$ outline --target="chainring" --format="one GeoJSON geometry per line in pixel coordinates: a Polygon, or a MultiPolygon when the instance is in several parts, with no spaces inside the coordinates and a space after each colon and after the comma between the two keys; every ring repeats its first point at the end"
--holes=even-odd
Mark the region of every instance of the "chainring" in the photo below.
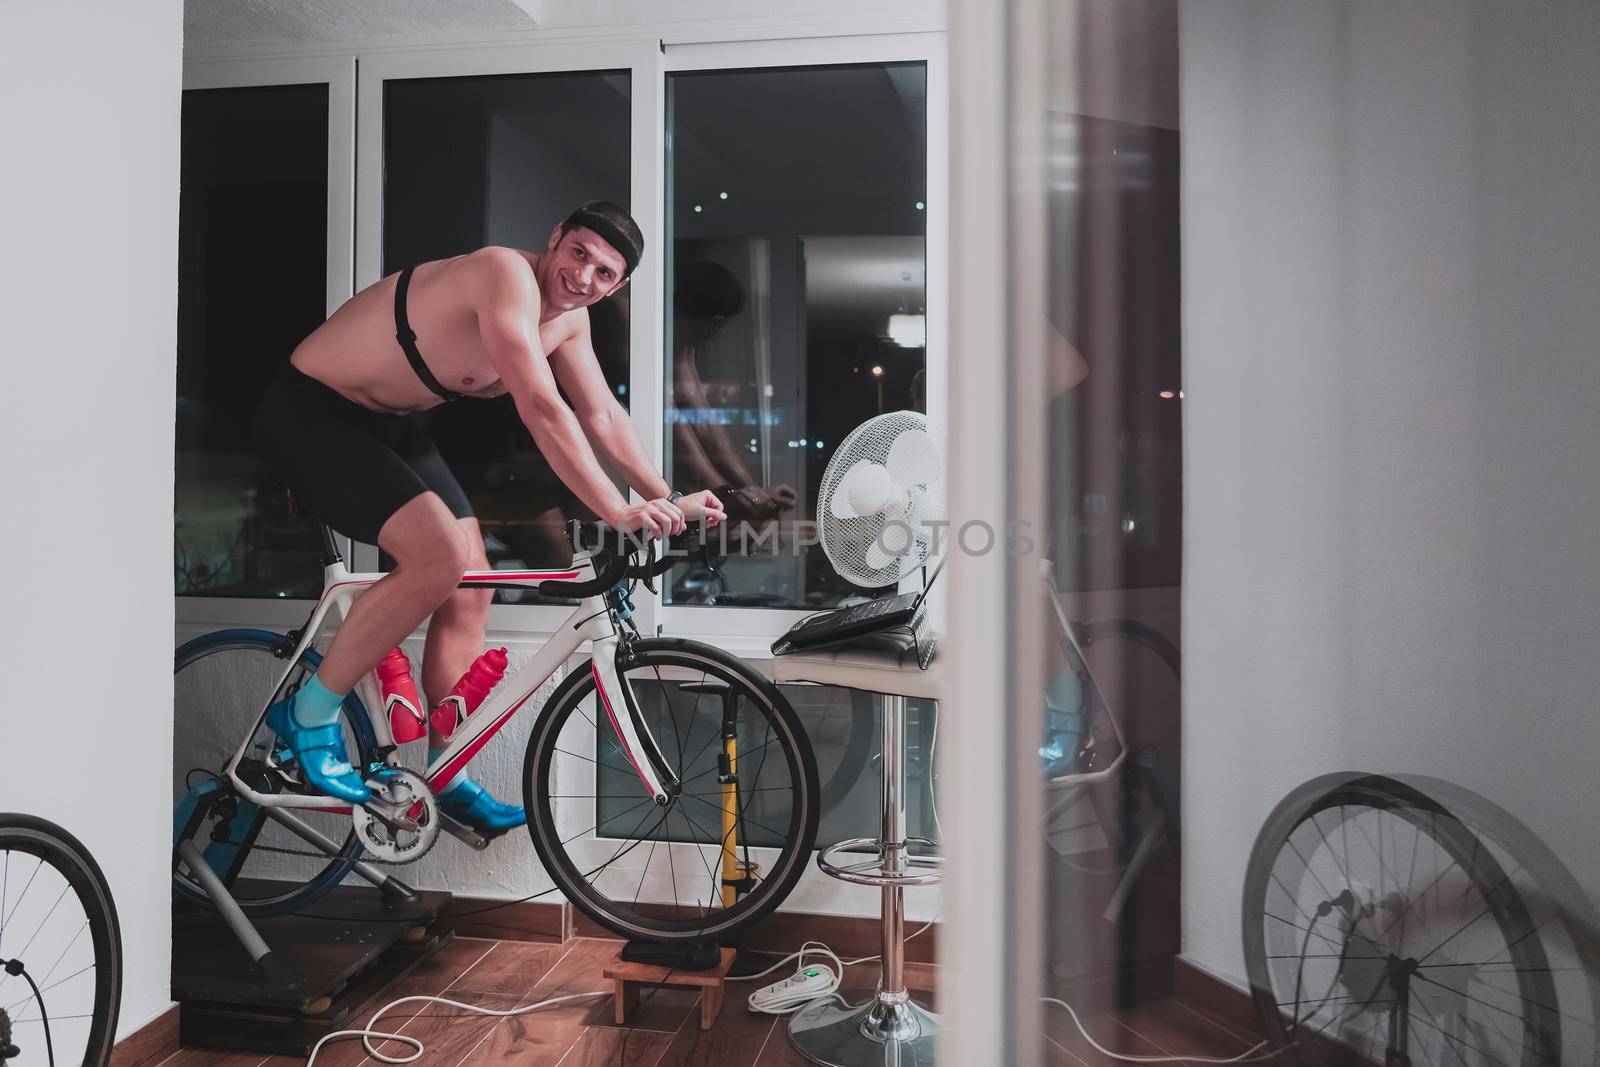
{"type": "Polygon", "coordinates": [[[352,816],[355,833],[368,853],[382,861],[401,864],[413,862],[427,853],[438,838],[441,826],[436,797],[421,776],[405,768],[386,767],[369,776],[366,781],[373,798],[367,805],[352,808],[352,816]]]}

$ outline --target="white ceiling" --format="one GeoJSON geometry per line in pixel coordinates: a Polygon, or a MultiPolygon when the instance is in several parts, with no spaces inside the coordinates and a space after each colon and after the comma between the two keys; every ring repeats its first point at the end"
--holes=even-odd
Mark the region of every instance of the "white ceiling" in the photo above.
{"type": "Polygon", "coordinates": [[[279,0],[186,0],[184,12],[185,49],[208,50],[248,46],[374,39],[388,36],[460,31],[506,32],[535,30],[541,0],[279,0]]]}
{"type": "Polygon", "coordinates": [[[185,51],[192,53],[213,53],[234,49],[373,41],[389,37],[470,36],[515,32],[591,29],[617,30],[637,26],[687,26],[699,24],[799,24],[821,20],[846,23],[888,19],[942,25],[944,0],[763,0],[755,5],[746,0],[185,0],[185,51]]]}

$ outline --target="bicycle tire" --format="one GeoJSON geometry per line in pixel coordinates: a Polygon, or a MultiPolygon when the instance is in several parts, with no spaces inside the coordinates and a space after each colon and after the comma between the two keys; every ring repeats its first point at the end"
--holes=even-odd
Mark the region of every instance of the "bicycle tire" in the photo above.
{"type": "MultiPolygon", "coordinates": [[[[109,886],[96,860],[77,838],[48,820],[24,814],[0,813],[0,853],[7,857],[7,870],[11,851],[33,855],[58,872],[77,897],[84,910],[94,955],[95,987],[83,1063],[97,1065],[108,1064],[115,1038],[122,984],[120,924],[109,886]]],[[[42,982],[41,994],[50,992],[47,973],[34,981],[42,982]]],[[[12,1042],[27,1038],[13,1026],[12,1042]]],[[[0,955],[7,955],[10,950],[0,942],[0,955]]],[[[0,914],[4,911],[5,900],[0,899],[0,914]]],[[[57,1014],[58,1022],[67,1021],[57,1014]]]]}
{"type": "MultiPolygon", "coordinates": [[[[1484,910],[1451,936],[1458,936],[1488,914],[1497,932],[1496,955],[1505,952],[1515,992],[1498,988],[1522,1006],[1520,1036],[1499,1035],[1523,1051],[1515,1060],[1524,1067],[1561,1061],[1553,1052],[1561,1047],[1559,1016],[1527,1007],[1551,1004],[1555,995],[1549,965],[1523,900],[1492,853],[1470,829],[1425,793],[1390,777],[1345,773],[1319,777],[1291,792],[1272,811],[1258,835],[1248,863],[1241,910],[1245,961],[1253,1000],[1267,1036],[1276,1049],[1297,1046],[1297,1061],[1306,1064],[1340,1064],[1351,1054],[1351,1010],[1385,1016],[1384,982],[1393,996],[1392,963],[1407,949],[1405,919],[1428,930],[1421,940],[1425,946],[1435,932],[1425,924],[1430,907],[1417,908],[1453,869],[1457,869],[1484,904],[1484,910]],[[1383,823],[1376,824],[1377,845],[1360,823],[1361,812],[1389,813],[1415,829],[1407,880],[1422,881],[1443,858],[1450,861],[1419,895],[1411,883],[1401,892],[1398,861],[1394,890],[1384,894],[1383,823]],[[1292,850],[1303,871],[1317,881],[1316,894],[1349,895],[1349,903],[1376,902],[1349,910],[1349,904],[1308,915],[1278,873],[1278,860],[1292,850]],[[1331,863],[1312,865],[1295,844],[1295,832],[1309,824],[1323,842],[1331,863]],[[1357,825],[1357,848],[1378,857],[1378,875],[1354,876],[1349,843],[1351,824],[1357,825]],[[1315,1001],[1322,978],[1306,981],[1307,959],[1336,959],[1338,963],[1314,965],[1317,970],[1335,967],[1332,981],[1311,1010],[1298,1005],[1315,1001]],[[1290,1002],[1295,1008],[1288,1027],[1273,976],[1275,959],[1285,965],[1276,969],[1287,985],[1292,962],[1294,978],[1290,1002]],[[1268,910],[1267,899],[1275,881],[1306,927],[1268,910]],[[1348,993],[1344,1007],[1319,1028],[1298,1034],[1299,1027],[1309,1027],[1339,988],[1348,993]],[[1277,938],[1293,940],[1304,930],[1298,957],[1274,954],[1268,943],[1269,919],[1277,938]],[[1418,874],[1417,857],[1424,839],[1431,841],[1437,857],[1418,874]],[[1325,917],[1339,915],[1343,916],[1324,930],[1339,931],[1338,922],[1348,923],[1341,941],[1318,930],[1325,917]],[[1313,936],[1325,942],[1313,956],[1306,953],[1313,936]],[[1333,1038],[1317,1036],[1335,1022],[1339,1023],[1333,1038]],[[1382,928],[1376,918],[1379,909],[1390,912],[1382,928]],[[1344,863],[1338,863],[1339,836],[1343,835],[1344,863]],[[1336,885],[1334,870],[1343,872],[1344,886],[1336,885]],[[1359,932],[1362,921],[1369,921],[1366,933],[1359,932]],[[1390,947],[1397,926],[1399,940],[1390,947]]],[[[1431,1021],[1424,1023],[1446,1034],[1427,1005],[1425,983],[1459,993],[1454,987],[1419,977],[1415,995],[1431,1021]]],[[[1414,1050],[1413,1064],[1460,1062],[1460,1050],[1452,1049],[1453,1059],[1442,1056],[1451,1043],[1442,1037],[1439,1060],[1425,1060],[1426,1046],[1414,1050]]],[[[1383,1018],[1375,1018],[1362,1040],[1384,1028],[1383,1018]]],[[[1419,953],[1422,964],[1443,944],[1419,953]]],[[[1457,878],[1444,883],[1453,895],[1457,878]]],[[[1424,1014],[1413,1012],[1408,1018],[1415,1024],[1424,1014]]],[[[1487,1005],[1509,1015],[1503,1005],[1487,1005]]]]}
{"type": "MultiPolygon", "coordinates": [[[[788,786],[772,787],[773,791],[790,793],[786,826],[780,829],[777,859],[767,865],[757,887],[731,908],[683,918],[680,904],[652,904],[635,899],[627,908],[594,886],[590,878],[600,870],[565,848],[581,834],[563,840],[559,814],[550,801],[567,797],[551,791],[552,775],[558,755],[577,755],[559,747],[563,729],[576,711],[595,732],[597,746],[601,732],[581,708],[596,688],[591,670],[581,669],[570,674],[550,696],[529,738],[522,774],[529,832],[543,866],[557,886],[584,915],[620,936],[663,942],[711,941],[724,938],[762,919],[785,900],[808,864],[820,816],[818,773],[804,726],[776,686],[735,658],[709,645],[681,639],[657,638],[636,641],[617,665],[637,691],[649,671],[665,685],[661,668],[689,670],[740,688],[741,697],[756,700],[773,739],[756,748],[762,752],[776,742],[783,756],[788,786]]],[[[634,844],[619,847],[612,860],[642,845],[645,838],[619,837],[634,844]]],[[[658,839],[654,841],[640,877],[641,888],[650,872],[658,839]]],[[[753,751],[746,745],[741,750],[739,771],[742,776],[753,751]]],[[[646,835],[655,833],[672,814],[676,799],[646,835]]],[[[700,753],[685,762],[680,747],[680,771],[695,765],[700,753]]],[[[760,790],[760,769],[750,781],[751,795],[760,790]]],[[[668,699],[668,713],[676,728],[677,712],[668,699]]],[[[672,899],[681,901],[674,870],[672,899]]],[[[717,877],[707,864],[708,886],[717,877]]],[[[595,804],[600,799],[597,770],[595,804]]],[[[669,843],[666,862],[674,863],[669,843]]],[[[631,833],[643,829],[644,816],[631,833]]],[[[599,761],[580,756],[599,768],[599,761]]]]}
{"type": "MultiPolygon", "coordinates": [[[[1122,783],[1125,793],[1142,787],[1147,790],[1152,804],[1165,816],[1164,843],[1176,855],[1181,855],[1182,836],[1181,793],[1170,751],[1159,745],[1135,744],[1134,712],[1142,703],[1130,698],[1127,688],[1120,688],[1115,703],[1102,691],[1108,713],[1116,717],[1118,725],[1130,746],[1128,764],[1122,783]]],[[[1169,712],[1171,724],[1165,732],[1175,742],[1179,734],[1178,720],[1181,713],[1181,654],[1177,646],[1156,628],[1134,619],[1111,617],[1076,624],[1085,659],[1083,666],[1093,672],[1094,647],[1106,648],[1108,642],[1122,640],[1142,646],[1154,653],[1169,671],[1178,695],[1169,712]]],[[[1137,846],[1136,839],[1122,842],[1125,851],[1137,846]]],[[[1094,673],[1097,680],[1106,678],[1103,670],[1094,673]]]]}
{"type": "MultiPolygon", "coordinates": [[[[322,869],[291,890],[268,897],[236,899],[245,915],[257,919],[287,914],[307,907],[339,885],[364,852],[352,825],[342,843],[341,850],[322,869]]],[[[280,663],[293,654],[295,643],[286,636],[271,631],[237,628],[206,633],[187,642],[175,650],[175,694],[178,674],[207,658],[225,651],[240,650],[267,654],[280,663]]],[[[360,751],[351,757],[366,760],[377,743],[365,707],[354,691],[346,697],[341,711],[360,751]]],[[[208,895],[196,883],[180,874],[180,864],[175,860],[173,866],[174,897],[210,909],[215,909],[208,895]]],[[[312,672],[321,663],[321,656],[309,647],[302,658],[312,672]]],[[[220,775],[223,766],[202,768],[220,775]]],[[[310,848],[295,837],[293,844],[302,849],[310,848]]],[[[187,775],[189,769],[178,766],[176,772],[187,775]]],[[[253,716],[259,706],[246,709],[253,716]]],[[[182,723],[175,721],[175,730],[182,730],[182,723]]]]}

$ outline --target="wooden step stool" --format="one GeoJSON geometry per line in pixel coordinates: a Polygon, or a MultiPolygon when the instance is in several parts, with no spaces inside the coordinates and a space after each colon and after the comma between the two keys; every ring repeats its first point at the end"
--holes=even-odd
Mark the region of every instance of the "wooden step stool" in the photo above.
{"type": "Polygon", "coordinates": [[[662,986],[696,988],[700,991],[700,1028],[707,1031],[712,1027],[722,1007],[726,976],[736,957],[735,949],[721,948],[719,963],[709,970],[694,972],[677,970],[663,966],[623,961],[619,956],[603,969],[603,976],[614,981],[615,1022],[622,1026],[639,1004],[640,986],[662,986]]]}

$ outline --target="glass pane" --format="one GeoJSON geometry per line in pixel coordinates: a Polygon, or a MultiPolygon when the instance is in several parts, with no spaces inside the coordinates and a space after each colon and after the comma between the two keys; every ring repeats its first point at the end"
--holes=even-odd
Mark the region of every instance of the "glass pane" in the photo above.
{"type": "Polygon", "coordinates": [[[828,606],[865,593],[835,575],[814,536],[815,498],[827,463],[850,430],[881,411],[924,408],[925,349],[926,73],[923,63],[675,73],[668,78],[670,302],[667,373],[666,447],[673,484],[682,490],[717,488],[729,506],[730,552],[718,571],[696,566],[676,567],[666,598],[673,603],[792,607],[828,606]]]}
{"type": "MultiPolygon", "coordinates": [[[[1049,525],[1043,696],[1045,725],[1038,765],[1043,787],[1044,995],[1072,1003],[1096,1038],[1122,1054],[1161,1055],[1145,1035],[1121,1026],[1135,1007],[1168,996],[1180,944],[1180,591],[1182,576],[1182,367],[1180,300],[1178,131],[1102,108],[1083,108],[1079,65],[1052,61],[1048,67],[1040,169],[1023,186],[1042,191],[1047,230],[1045,246],[1046,374],[1044,458],[1049,525]]],[[[1043,27],[1052,59],[1086,46],[1137,70],[1139,50],[1176,32],[1167,16],[1127,16],[1115,41],[1101,22],[1060,13],[1043,27]]],[[[1044,1007],[1044,1063],[1070,1063],[1093,1054],[1065,1010],[1044,1007]]],[[[1150,93],[1176,92],[1173,81],[1152,78],[1150,93]]]]}
{"type": "MultiPolygon", "coordinates": [[[[387,81],[384,90],[383,270],[386,275],[417,263],[462,254],[492,244],[542,251],[555,227],[583,202],[602,198],[626,207],[630,201],[631,79],[626,71],[387,81]]],[[[571,558],[565,522],[592,518],[546,462],[517,415],[511,396],[443,405],[417,416],[466,492],[481,522],[490,565],[503,569],[563,565],[571,558]]],[[[627,288],[589,308],[594,350],[607,380],[624,406],[629,402],[629,293],[627,288]]],[[[500,590],[496,602],[539,602],[533,590],[500,590]]]]}
{"type": "Polygon", "coordinates": [[[175,586],[178,595],[315,597],[321,589],[321,545],[315,526],[298,513],[280,484],[262,472],[250,435],[254,414],[263,392],[299,341],[325,319],[328,89],[319,84],[187,91],[182,103],[177,364],[175,586]]]}

